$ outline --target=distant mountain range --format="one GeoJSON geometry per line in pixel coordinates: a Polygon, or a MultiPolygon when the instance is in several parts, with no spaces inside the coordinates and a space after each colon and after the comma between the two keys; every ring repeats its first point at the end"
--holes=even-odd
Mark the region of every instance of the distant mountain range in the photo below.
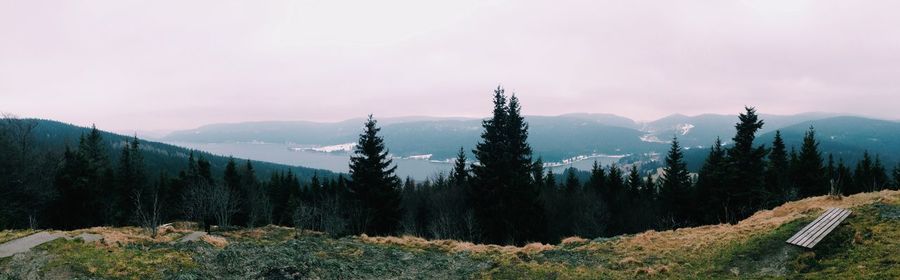
{"type": "MultiPolygon", "coordinates": [[[[612,114],[577,113],[555,116],[526,116],[530,128],[529,140],[537,156],[547,161],[559,161],[581,155],[602,154],[641,154],[650,152],[665,153],[672,138],[677,136],[682,145],[694,149],[696,153],[711,145],[718,136],[727,144],[733,136],[738,115],[703,114],[695,116],[673,115],[649,122],[640,122],[612,114]]],[[[900,154],[900,122],[881,120],[827,113],[804,113],[793,115],[760,115],[765,124],[759,135],[759,144],[769,145],[775,130],[781,130],[789,147],[793,145],[798,147],[804,133],[811,125],[816,127],[823,151],[854,162],[865,150],[880,154],[886,162],[895,162],[900,154]]],[[[166,142],[217,143],[247,142],[290,143],[299,145],[328,146],[355,142],[362,129],[362,118],[332,123],[289,121],[255,122],[207,125],[195,129],[172,132],[160,140],[166,142]]],[[[480,138],[482,119],[467,118],[408,117],[404,118],[387,118],[379,121],[388,147],[394,155],[403,157],[431,154],[431,160],[453,158],[460,147],[470,152],[480,138]]]]}

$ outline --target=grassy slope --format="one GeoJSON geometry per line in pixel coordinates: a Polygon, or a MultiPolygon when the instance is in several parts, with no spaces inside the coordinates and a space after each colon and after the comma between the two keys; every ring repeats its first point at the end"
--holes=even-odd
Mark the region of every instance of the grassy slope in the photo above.
{"type": "Polygon", "coordinates": [[[135,229],[103,229],[115,232],[121,241],[113,244],[85,244],[80,241],[58,240],[41,246],[29,253],[0,260],[0,278],[67,278],[80,276],[128,279],[202,279],[206,278],[255,279],[420,279],[475,278],[498,279],[586,279],[679,278],[684,279],[723,278],[900,279],[900,205],[900,191],[854,195],[838,200],[820,197],[789,203],[772,210],[762,211],[736,225],[716,225],[662,232],[651,232],[602,240],[571,238],[556,246],[533,244],[523,247],[501,247],[450,241],[429,241],[411,237],[351,237],[335,239],[313,233],[298,234],[290,228],[271,227],[222,233],[228,245],[201,242],[172,245],[167,243],[172,237],[155,240],[144,237],[121,238],[141,234],[135,229]],[[783,242],[827,207],[851,207],[855,214],[813,250],[802,250],[783,242]]]}

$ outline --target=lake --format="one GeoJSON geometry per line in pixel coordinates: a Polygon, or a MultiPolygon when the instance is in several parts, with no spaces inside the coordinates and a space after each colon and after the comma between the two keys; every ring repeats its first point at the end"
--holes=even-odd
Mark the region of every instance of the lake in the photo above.
{"type": "MultiPolygon", "coordinates": [[[[218,155],[249,159],[291,165],[330,170],[336,172],[348,172],[350,153],[344,152],[334,152],[298,151],[290,149],[303,146],[289,144],[267,143],[200,143],[178,142],[166,142],[169,144],[203,151],[218,155]]],[[[402,178],[410,177],[417,180],[421,180],[435,177],[440,173],[448,174],[452,167],[452,163],[440,162],[418,159],[405,159],[395,158],[394,162],[397,167],[396,174],[402,178]]],[[[569,167],[574,167],[583,170],[590,170],[594,160],[604,165],[616,163],[620,157],[614,156],[598,156],[585,160],[577,161],[567,164],[548,168],[557,174],[569,167]]]]}

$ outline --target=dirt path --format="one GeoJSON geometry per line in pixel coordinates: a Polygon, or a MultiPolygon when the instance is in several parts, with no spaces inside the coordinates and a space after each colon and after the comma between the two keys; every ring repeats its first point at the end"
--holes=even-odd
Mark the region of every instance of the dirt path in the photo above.
{"type": "Polygon", "coordinates": [[[40,232],[35,234],[14,240],[8,242],[0,245],[0,258],[12,256],[12,255],[28,251],[32,248],[47,242],[60,238],[65,238],[67,235],[60,233],[56,233],[40,232]]]}

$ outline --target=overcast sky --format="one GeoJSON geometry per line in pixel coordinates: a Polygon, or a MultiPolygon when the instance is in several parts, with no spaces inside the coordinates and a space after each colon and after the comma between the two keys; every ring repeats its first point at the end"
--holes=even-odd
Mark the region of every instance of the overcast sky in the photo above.
{"type": "Polygon", "coordinates": [[[491,90],[499,84],[521,97],[525,114],[550,115],[574,112],[613,113],[645,121],[670,114],[737,113],[745,104],[757,106],[762,113],[786,114],[806,111],[845,112],[900,120],[900,1],[521,1],[452,0],[306,1],[132,1],[128,0],[82,1],[0,0],[0,111],[122,131],[190,128],[209,123],[260,120],[306,120],[331,121],[361,117],[371,112],[380,117],[419,115],[448,116],[484,116],[490,112],[491,90]]]}

